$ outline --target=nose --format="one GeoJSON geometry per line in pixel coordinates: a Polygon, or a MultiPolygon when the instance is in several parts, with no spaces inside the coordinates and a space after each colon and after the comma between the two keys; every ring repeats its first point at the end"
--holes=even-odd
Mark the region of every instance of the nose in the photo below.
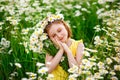
{"type": "Polygon", "coordinates": [[[58,32],[57,37],[61,40],[62,39],[62,35],[59,33],[58,32]]]}
{"type": "Polygon", "coordinates": [[[61,34],[58,33],[57,36],[60,37],[61,37],[61,34]]]}

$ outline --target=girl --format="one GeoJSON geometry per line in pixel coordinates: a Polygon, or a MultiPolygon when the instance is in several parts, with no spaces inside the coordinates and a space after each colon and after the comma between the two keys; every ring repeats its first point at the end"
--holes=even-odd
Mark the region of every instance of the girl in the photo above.
{"type": "Polygon", "coordinates": [[[70,68],[74,65],[80,66],[79,65],[81,64],[81,60],[83,55],[84,47],[84,43],[83,45],[82,40],[76,41],[72,39],[71,38],[71,31],[67,24],[64,22],[62,17],[57,15],[52,15],[48,17],[43,21],[48,23],[45,28],[45,32],[49,35],[48,36],[52,41],[59,49],[55,56],[51,56],[50,54],[46,54],[46,68],[47,66],[49,70],[47,71],[50,73],[54,75],[54,79],[52,80],[66,80],[68,76],[67,72],[62,68],[59,64],[62,58],[63,54],[66,54],[67,56],[69,67],[70,68]]]}

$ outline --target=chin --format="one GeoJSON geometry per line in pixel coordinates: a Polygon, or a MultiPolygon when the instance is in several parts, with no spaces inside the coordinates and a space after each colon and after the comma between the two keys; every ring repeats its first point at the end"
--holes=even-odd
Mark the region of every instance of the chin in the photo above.
{"type": "Polygon", "coordinates": [[[64,43],[67,41],[60,41],[64,43]]]}
{"type": "Polygon", "coordinates": [[[61,42],[65,42],[65,40],[61,40],[61,42]]]}
{"type": "Polygon", "coordinates": [[[65,38],[61,40],[61,42],[66,43],[67,39],[66,40],[65,38]]]}

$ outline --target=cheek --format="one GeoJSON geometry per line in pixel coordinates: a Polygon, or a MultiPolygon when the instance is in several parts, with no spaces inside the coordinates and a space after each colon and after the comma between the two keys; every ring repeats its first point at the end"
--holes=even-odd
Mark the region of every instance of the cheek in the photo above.
{"type": "Polygon", "coordinates": [[[64,31],[64,33],[67,37],[68,36],[68,32],[66,31],[64,31]]]}

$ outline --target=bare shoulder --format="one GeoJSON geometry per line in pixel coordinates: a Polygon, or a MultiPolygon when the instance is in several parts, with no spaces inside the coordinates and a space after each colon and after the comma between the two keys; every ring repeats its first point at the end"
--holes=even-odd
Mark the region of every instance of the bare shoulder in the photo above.
{"type": "Polygon", "coordinates": [[[84,47],[84,44],[82,39],[78,40],[77,39],[78,47],[84,47]]]}

